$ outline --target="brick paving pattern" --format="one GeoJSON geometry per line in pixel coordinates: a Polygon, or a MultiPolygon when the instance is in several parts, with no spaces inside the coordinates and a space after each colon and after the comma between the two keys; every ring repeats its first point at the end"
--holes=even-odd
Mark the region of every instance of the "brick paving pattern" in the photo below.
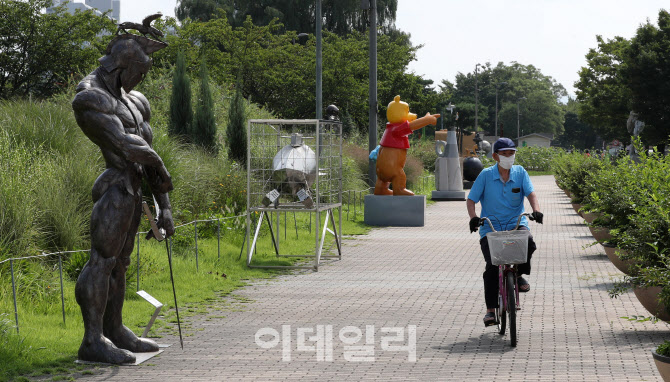
{"type": "Polygon", "coordinates": [[[545,217],[545,225],[530,224],[539,249],[533,257],[533,274],[528,278],[532,291],[521,296],[522,309],[519,313],[519,344],[510,348],[509,335],[499,336],[494,327],[485,328],[481,320],[485,312],[482,275],[484,264],[476,234],[469,234],[465,202],[439,202],[428,207],[425,228],[376,228],[367,235],[345,239],[342,261],[332,261],[315,272],[301,272],[258,283],[235,292],[236,297],[251,300],[242,310],[218,312],[190,319],[193,328],[182,352],[175,337],[162,338],[160,342],[173,343],[164,353],[141,366],[101,368],[81,380],[140,381],[237,381],[302,380],[337,381],[348,380],[451,381],[660,381],[649,350],[669,335],[666,323],[632,323],[619,317],[648,314],[630,291],[617,299],[610,299],[607,291],[622,274],[608,261],[600,245],[586,247],[594,240],[551,176],[532,177],[545,217]],[[412,351],[397,349],[407,344],[411,325],[416,327],[416,362],[410,361],[412,351]],[[404,341],[387,342],[397,334],[382,329],[403,328],[404,341]],[[255,334],[264,327],[272,334],[260,335],[258,346],[255,334]],[[351,333],[341,333],[341,329],[353,326],[351,333]],[[345,348],[351,344],[361,346],[357,349],[345,348]]]}

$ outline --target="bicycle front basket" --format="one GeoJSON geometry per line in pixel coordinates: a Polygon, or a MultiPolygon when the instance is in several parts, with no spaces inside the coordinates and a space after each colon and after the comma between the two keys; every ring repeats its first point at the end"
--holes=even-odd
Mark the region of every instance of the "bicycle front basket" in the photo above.
{"type": "Polygon", "coordinates": [[[528,247],[528,240],[531,233],[527,230],[515,230],[513,231],[506,231],[490,232],[486,234],[491,256],[492,265],[517,264],[527,263],[528,247]]]}

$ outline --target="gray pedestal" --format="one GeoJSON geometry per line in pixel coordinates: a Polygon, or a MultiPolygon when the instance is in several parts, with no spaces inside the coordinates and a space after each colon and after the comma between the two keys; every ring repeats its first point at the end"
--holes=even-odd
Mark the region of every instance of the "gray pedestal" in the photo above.
{"type": "Polygon", "coordinates": [[[431,196],[432,200],[455,201],[465,201],[465,191],[441,191],[433,190],[431,196]]]}
{"type": "Polygon", "coordinates": [[[397,196],[375,195],[365,195],[365,201],[364,220],[365,224],[376,226],[399,226],[422,227],[425,223],[425,217],[426,197],[422,195],[420,196],[397,196]]]}

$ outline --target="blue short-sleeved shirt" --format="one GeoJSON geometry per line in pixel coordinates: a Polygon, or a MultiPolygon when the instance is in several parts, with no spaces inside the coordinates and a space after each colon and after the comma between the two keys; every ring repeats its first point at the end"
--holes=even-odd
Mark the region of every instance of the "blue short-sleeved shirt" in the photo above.
{"type": "MultiPolygon", "coordinates": [[[[516,217],[524,212],[524,198],[534,191],[530,178],[526,170],[521,165],[515,165],[511,168],[508,183],[502,183],[497,164],[483,170],[479,175],[471,188],[468,198],[476,203],[482,202],[481,217],[488,217],[497,231],[513,229],[516,225],[516,217]]],[[[491,230],[487,222],[479,230],[482,239],[491,230]]],[[[528,227],[528,219],[523,216],[520,225],[528,227]]]]}

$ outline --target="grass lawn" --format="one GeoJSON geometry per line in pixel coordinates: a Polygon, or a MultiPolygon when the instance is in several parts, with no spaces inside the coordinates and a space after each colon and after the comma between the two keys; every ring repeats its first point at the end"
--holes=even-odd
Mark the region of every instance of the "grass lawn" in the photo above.
{"type": "MultiPolygon", "coordinates": [[[[32,296],[19,293],[30,286],[20,284],[31,278],[20,276],[21,268],[15,263],[17,286],[20,335],[16,334],[11,284],[9,272],[0,274],[0,368],[0,381],[15,380],[19,381],[38,376],[52,376],[54,380],[70,380],[76,376],[87,374],[92,367],[73,364],[84,332],[81,314],[74,297],[75,280],[64,278],[65,324],[61,308],[60,287],[57,260],[52,266],[56,282],[45,285],[31,286],[32,296]]],[[[192,335],[195,329],[189,325],[189,316],[208,312],[210,308],[220,303],[220,298],[256,279],[268,278],[288,271],[247,268],[246,263],[246,246],[241,258],[240,253],[244,236],[241,229],[222,229],[219,250],[215,228],[199,223],[197,267],[192,225],[179,228],[173,240],[173,259],[174,279],[184,336],[192,335]]],[[[147,242],[142,238],[140,244],[140,288],[165,304],[148,337],[159,337],[165,334],[177,334],[176,317],[165,244],[154,241],[147,242]]],[[[292,255],[315,254],[315,221],[310,222],[308,213],[297,213],[295,222],[291,213],[286,215],[286,226],[281,213],[279,232],[281,254],[292,255]]],[[[140,336],[155,308],[136,294],[137,246],[131,257],[124,309],[124,324],[140,336]]],[[[306,260],[310,266],[314,260],[295,258],[276,258],[268,229],[262,229],[252,264],[261,265],[288,265],[306,260]]],[[[352,207],[347,221],[346,205],[342,214],[342,229],[345,236],[363,234],[370,229],[363,224],[362,208],[357,207],[355,220],[352,207]]],[[[327,236],[324,251],[330,249],[336,251],[332,234],[327,236]]]]}
{"type": "Polygon", "coordinates": [[[541,171],[529,170],[528,172],[530,176],[534,176],[549,175],[553,175],[553,171],[550,170],[546,171],[541,171]]]}

